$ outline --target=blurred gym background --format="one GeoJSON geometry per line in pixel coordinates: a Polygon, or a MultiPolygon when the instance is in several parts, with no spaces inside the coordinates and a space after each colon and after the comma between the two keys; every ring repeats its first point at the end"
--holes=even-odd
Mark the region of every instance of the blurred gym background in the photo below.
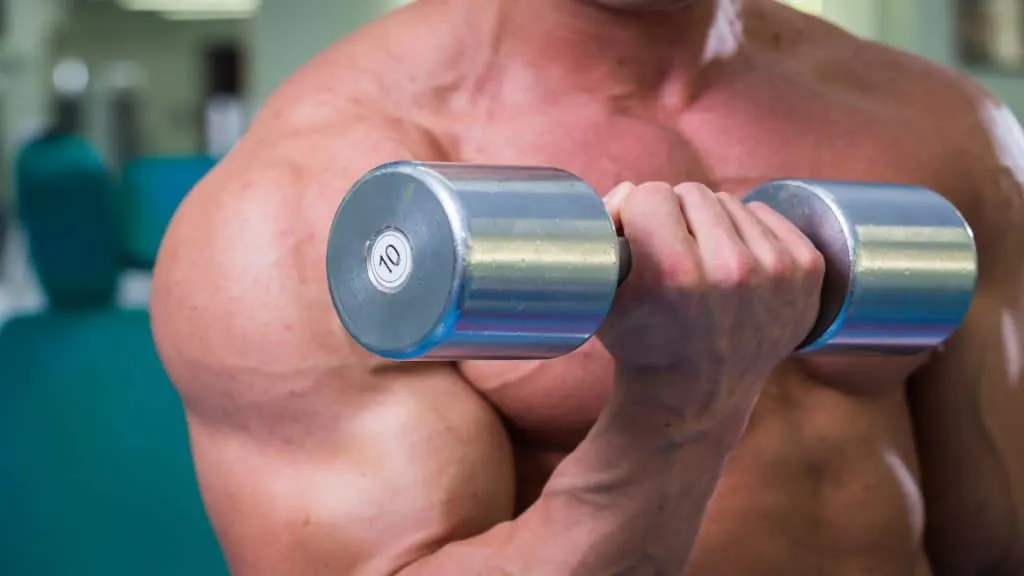
{"type": "MultiPolygon", "coordinates": [[[[147,305],[150,270],[165,226],[183,196],[243,134],[250,118],[276,86],[312,55],[360,25],[404,4],[405,0],[0,0],[0,574],[7,576],[64,576],[211,575],[227,573],[198,497],[179,403],[156,357],[148,327],[147,305]]],[[[970,74],[1019,113],[1024,112],[1024,0],[788,0],[802,10],[819,14],[860,36],[887,43],[970,74]]]]}

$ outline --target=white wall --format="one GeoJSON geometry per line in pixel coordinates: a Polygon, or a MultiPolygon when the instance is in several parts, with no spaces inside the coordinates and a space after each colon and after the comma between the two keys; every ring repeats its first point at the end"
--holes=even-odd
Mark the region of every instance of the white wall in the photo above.
{"type": "Polygon", "coordinates": [[[400,5],[406,4],[409,0],[263,0],[262,8],[252,24],[250,42],[253,65],[250,69],[250,108],[255,111],[281,83],[312,57],[343,36],[400,5]]]}
{"type": "Polygon", "coordinates": [[[0,140],[0,204],[9,202],[12,196],[11,159],[23,139],[44,125],[48,118],[48,80],[45,70],[49,51],[50,31],[62,18],[62,3],[58,0],[6,0],[0,8],[7,27],[0,41],[0,140]]]}
{"type": "MultiPolygon", "coordinates": [[[[149,13],[124,12],[104,3],[84,3],[70,13],[58,30],[52,52],[51,63],[62,57],[75,57],[85,60],[93,75],[93,88],[99,88],[109,81],[111,67],[120,62],[134,62],[143,73],[141,91],[143,146],[145,152],[155,154],[186,154],[199,152],[202,147],[201,119],[204,84],[203,51],[207,45],[219,41],[244,41],[246,21],[170,21],[149,13]]],[[[93,92],[89,130],[99,143],[104,141],[107,128],[103,111],[97,107],[100,94],[93,92]]],[[[298,4],[308,0],[292,0],[298,4]]]]}
{"type": "MultiPolygon", "coordinates": [[[[144,123],[147,151],[156,154],[193,153],[201,148],[199,124],[202,82],[201,51],[206,44],[221,39],[238,39],[248,51],[245,79],[250,113],[256,110],[277,87],[307,61],[343,36],[410,0],[264,0],[256,18],[248,21],[169,21],[150,14],[124,12],[103,3],[81,3],[65,20],[58,33],[51,61],[64,56],[82,57],[94,72],[101,73],[105,66],[121,61],[138,61],[147,72],[144,87],[144,123]]],[[[101,139],[104,129],[104,117],[101,110],[94,110],[90,116],[93,120],[92,133],[101,139]]]]}
{"type": "MultiPolygon", "coordinates": [[[[941,64],[956,68],[962,68],[957,56],[956,25],[956,0],[819,0],[821,12],[824,17],[863,37],[883,42],[920,55],[941,64]]],[[[965,70],[967,74],[1009,105],[1019,116],[1024,116],[1024,76],[1006,75],[980,70],[965,70]]]]}
{"type": "MultiPolygon", "coordinates": [[[[887,10],[898,8],[893,16],[896,21],[908,21],[905,26],[890,29],[883,40],[920,54],[945,65],[959,67],[956,38],[955,0],[885,0],[893,4],[887,10]]],[[[970,76],[1008,104],[1020,116],[1024,116],[1024,75],[1003,74],[980,70],[969,70],[970,76]]]]}

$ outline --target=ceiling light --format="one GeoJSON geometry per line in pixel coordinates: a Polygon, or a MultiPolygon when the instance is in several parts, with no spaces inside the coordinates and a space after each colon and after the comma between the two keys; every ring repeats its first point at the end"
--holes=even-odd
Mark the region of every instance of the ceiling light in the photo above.
{"type": "Polygon", "coordinates": [[[178,12],[213,12],[232,13],[245,12],[252,13],[259,9],[261,0],[118,0],[118,5],[125,9],[135,11],[178,12]]]}
{"type": "Polygon", "coordinates": [[[240,11],[163,11],[159,13],[165,19],[177,21],[223,20],[233,20],[251,18],[254,14],[256,10],[244,10],[240,11]]]}

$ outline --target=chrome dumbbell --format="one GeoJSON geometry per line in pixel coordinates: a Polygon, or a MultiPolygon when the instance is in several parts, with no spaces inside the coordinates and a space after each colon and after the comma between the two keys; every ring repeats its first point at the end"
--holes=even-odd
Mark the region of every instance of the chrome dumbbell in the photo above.
{"type": "MultiPolygon", "coordinates": [[[[610,308],[616,289],[629,270],[628,244],[617,236],[600,196],[579,177],[555,168],[433,163],[397,162],[378,167],[361,178],[346,195],[334,218],[327,248],[327,274],[332,300],[342,323],[357,343],[377,355],[393,359],[506,359],[551,358],[571,352],[594,334],[610,308]]],[[[826,274],[818,319],[800,350],[861,350],[904,353],[928,349],[944,341],[960,324],[972,300],[978,270],[971,229],[956,208],[938,193],[917,186],[781,179],[756,188],[743,199],[768,204],[802,230],[826,258],[826,274]]]]}

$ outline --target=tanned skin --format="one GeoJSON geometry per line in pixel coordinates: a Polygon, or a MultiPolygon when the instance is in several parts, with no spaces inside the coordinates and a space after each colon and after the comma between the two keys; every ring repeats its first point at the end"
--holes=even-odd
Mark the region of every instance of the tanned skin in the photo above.
{"type": "Polygon", "coordinates": [[[1019,576],[1024,573],[1024,393],[1020,389],[1024,352],[1024,132],[1004,106],[962,77],[767,0],[682,2],[557,0],[420,0],[361,29],[313,60],[277,91],[236,149],[191,193],[176,215],[161,252],[153,290],[153,326],[162,357],[184,401],[204,500],[233,571],[242,576],[892,575],[1019,576]],[[347,188],[366,170],[398,159],[542,165],[570,169],[601,191],[634,251],[634,267],[597,339],[564,358],[524,362],[392,363],[370,356],[346,335],[330,303],[323,264],[330,221],[347,188]],[[742,207],[735,199],[760,183],[784,176],[916,184],[932,187],[955,203],[974,228],[981,267],[975,300],[964,326],[938,351],[913,357],[790,355],[815,316],[822,261],[802,236],[764,206],[742,207]]]}

